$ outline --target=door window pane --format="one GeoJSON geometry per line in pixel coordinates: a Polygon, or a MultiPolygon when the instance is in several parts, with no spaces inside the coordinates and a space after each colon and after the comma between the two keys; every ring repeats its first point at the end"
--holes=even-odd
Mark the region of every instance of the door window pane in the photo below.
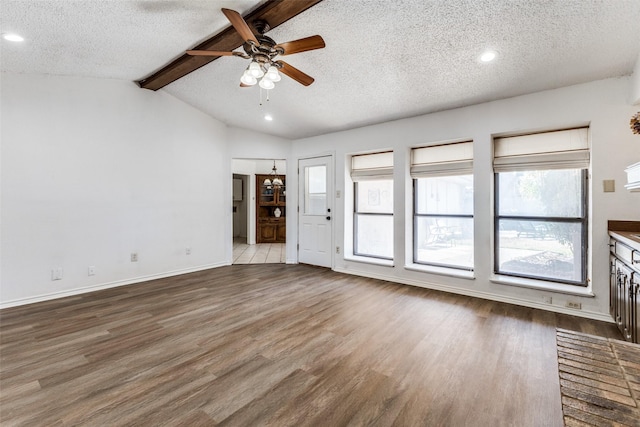
{"type": "Polygon", "coordinates": [[[305,188],[304,213],[311,215],[325,215],[327,212],[326,177],[326,165],[320,165],[318,166],[313,166],[305,167],[305,188]]]}

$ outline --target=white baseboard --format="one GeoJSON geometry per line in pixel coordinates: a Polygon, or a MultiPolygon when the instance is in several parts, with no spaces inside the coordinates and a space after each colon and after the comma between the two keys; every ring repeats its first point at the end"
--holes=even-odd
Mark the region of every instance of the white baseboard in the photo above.
{"type": "Polygon", "coordinates": [[[339,268],[334,268],[334,271],[347,274],[366,277],[398,283],[457,294],[467,296],[533,308],[596,320],[610,323],[614,323],[613,319],[607,314],[585,310],[576,310],[563,307],[540,303],[524,299],[499,295],[468,289],[463,289],[431,282],[419,281],[391,276],[356,270],[339,268]]]}
{"type": "Polygon", "coordinates": [[[56,299],[71,296],[122,286],[179,275],[230,265],[228,262],[224,262],[172,271],[162,273],[116,281],[63,291],[46,294],[15,300],[0,303],[0,309],[8,308],[56,299]]]}

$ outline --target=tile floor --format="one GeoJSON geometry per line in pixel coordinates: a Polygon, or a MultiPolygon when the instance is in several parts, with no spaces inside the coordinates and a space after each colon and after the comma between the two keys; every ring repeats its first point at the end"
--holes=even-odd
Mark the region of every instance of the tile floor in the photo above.
{"type": "Polygon", "coordinates": [[[233,246],[233,264],[251,264],[274,263],[286,263],[286,258],[285,243],[271,243],[250,245],[246,244],[246,238],[235,238],[233,246]]]}

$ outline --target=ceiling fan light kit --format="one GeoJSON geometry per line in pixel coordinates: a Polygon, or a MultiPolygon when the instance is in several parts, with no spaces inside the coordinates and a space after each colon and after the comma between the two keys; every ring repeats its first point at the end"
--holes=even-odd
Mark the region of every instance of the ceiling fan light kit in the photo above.
{"type": "Polygon", "coordinates": [[[266,74],[266,77],[270,80],[274,82],[279,82],[281,79],[281,77],[277,67],[273,66],[270,66],[266,74]]]}
{"type": "Polygon", "coordinates": [[[253,26],[259,32],[258,36],[254,33],[241,15],[235,11],[223,8],[222,11],[235,29],[245,41],[243,46],[244,52],[230,52],[203,50],[188,50],[187,54],[195,56],[234,56],[246,59],[251,59],[251,62],[242,75],[240,81],[240,87],[251,87],[259,83],[261,89],[270,90],[275,87],[275,83],[281,80],[280,71],[284,74],[303,85],[307,86],[313,83],[313,78],[282,60],[274,59],[280,55],[287,55],[324,48],[325,44],[321,36],[315,35],[301,39],[278,44],[273,39],[263,34],[271,28],[265,21],[257,20],[253,22],[253,26]]]}
{"type": "Polygon", "coordinates": [[[240,80],[241,82],[241,86],[252,86],[258,83],[258,79],[261,79],[259,85],[262,89],[269,90],[275,88],[275,82],[281,81],[281,77],[276,66],[267,64],[265,67],[256,62],[252,62],[243,74],[240,80]]]}
{"type": "Polygon", "coordinates": [[[256,62],[252,62],[249,66],[247,70],[249,74],[257,79],[263,77],[265,73],[264,72],[261,66],[256,62]]]}
{"type": "Polygon", "coordinates": [[[273,89],[275,87],[275,83],[267,78],[262,78],[259,84],[259,85],[262,89],[269,90],[273,89]]]}
{"type": "Polygon", "coordinates": [[[251,75],[247,69],[241,78],[241,84],[245,85],[246,86],[252,86],[256,84],[257,82],[257,78],[251,75]]]}

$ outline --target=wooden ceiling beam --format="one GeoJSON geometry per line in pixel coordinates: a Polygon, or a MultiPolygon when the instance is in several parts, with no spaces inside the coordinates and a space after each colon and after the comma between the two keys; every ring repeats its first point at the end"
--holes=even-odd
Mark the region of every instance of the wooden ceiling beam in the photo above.
{"type": "MultiPolygon", "coordinates": [[[[252,23],[259,20],[266,21],[272,30],[293,17],[310,8],[323,0],[270,0],[243,17],[256,34],[258,33],[252,23]]],[[[158,90],[218,58],[214,57],[192,56],[183,53],[182,55],[152,74],[136,82],[142,89],[158,90]]],[[[233,27],[231,25],[192,49],[196,50],[231,51],[241,46],[245,42],[233,27]]]]}

